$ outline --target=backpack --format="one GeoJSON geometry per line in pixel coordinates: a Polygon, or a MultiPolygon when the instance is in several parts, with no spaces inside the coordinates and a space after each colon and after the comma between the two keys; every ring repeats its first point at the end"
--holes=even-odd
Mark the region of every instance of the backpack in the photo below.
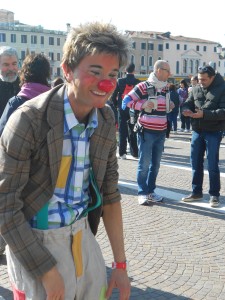
{"type": "Polygon", "coordinates": [[[125,96],[133,89],[134,85],[130,84],[126,84],[125,88],[122,95],[122,98],[123,100],[125,96]]]}

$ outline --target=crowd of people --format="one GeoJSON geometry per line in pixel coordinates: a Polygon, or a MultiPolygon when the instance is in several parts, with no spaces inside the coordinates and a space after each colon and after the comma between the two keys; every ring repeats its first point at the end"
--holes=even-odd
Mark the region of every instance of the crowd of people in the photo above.
{"type": "Polygon", "coordinates": [[[202,186],[205,154],[208,160],[210,206],[217,208],[220,204],[220,182],[219,155],[220,145],[225,127],[225,82],[221,75],[208,65],[198,68],[198,74],[192,77],[190,87],[185,79],[179,83],[179,87],[167,81],[171,75],[170,64],[165,60],[157,60],[147,80],[142,82],[135,78],[135,65],[128,62],[129,40],[112,25],[98,22],[84,24],[72,29],[69,33],[63,48],[62,67],[64,78],[57,78],[50,82],[50,62],[44,54],[27,54],[20,71],[18,67],[18,55],[15,49],[8,47],[0,47],[0,186],[0,255],[6,252],[9,276],[13,289],[14,299],[108,299],[114,288],[119,288],[120,300],[128,300],[130,296],[130,282],[128,276],[123,234],[121,196],[118,186],[118,176],[117,145],[120,159],[126,159],[128,143],[132,157],[138,158],[137,175],[138,190],[137,195],[138,204],[147,206],[154,202],[163,202],[163,197],[155,192],[158,174],[165,141],[171,131],[178,133],[178,116],[181,121],[181,132],[192,132],[190,157],[192,170],[192,191],[190,195],[181,199],[185,202],[200,201],[203,196],[202,186]],[[114,258],[111,277],[108,283],[103,256],[95,238],[101,216],[111,245],[114,258]],[[126,77],[117,78],[121,68],[126,68],[126,77]],[[116,135],[118,129],[118,146],[116,135]]]}

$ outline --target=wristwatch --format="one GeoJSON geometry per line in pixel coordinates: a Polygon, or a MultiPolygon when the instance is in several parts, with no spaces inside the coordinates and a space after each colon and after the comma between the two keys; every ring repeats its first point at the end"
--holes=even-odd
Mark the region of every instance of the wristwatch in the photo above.
{"type": "Polygon", "coordinates": [[[128,266],[128,265],[127,261],[123,262],[112,262],[112,269],[120,269],[127,270],[128,266]]]}

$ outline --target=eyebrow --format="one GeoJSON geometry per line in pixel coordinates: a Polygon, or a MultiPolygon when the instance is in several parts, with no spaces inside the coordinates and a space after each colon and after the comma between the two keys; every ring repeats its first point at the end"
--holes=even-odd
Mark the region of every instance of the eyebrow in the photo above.
{"type": "MultiPolygon", "coordinates": [[[[97,69],[102,69],[102,66],[98,65],[90,65],[90,67],[99,68],[97,69]]],[[[119,72],[119,69],[115,68],[117,69],[113,69],[112,71],[119,72]]]]}

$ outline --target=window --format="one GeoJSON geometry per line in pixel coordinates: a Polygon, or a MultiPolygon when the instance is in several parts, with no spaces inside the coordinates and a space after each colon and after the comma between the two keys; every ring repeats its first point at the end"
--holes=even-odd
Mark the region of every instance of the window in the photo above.
{"type": "Polygon", "coordinates": [[[57,46],[60,46],[60,38],[57,38],[57,46]]]}
{"type": "Polygon", "coordinates": [[[185,43],[184,48],[184,50],[187,50],[187,45],[185,43]]]}
{"type": "Polygon", "coordinates": [[[163,44],[158,44],[158,51],[163,51],[163,44]]]}
{"type": "Polygon", "coordinates": [[[11,34],[11,43],[16,43],[16,34],[11,34]]]}
{"type": "Polygon", "coordinates": [[[37,36],[35,35],[31,35],[31,44],[37,44],[37,36]]]}
{"type": "Polygon", "coordinates": [[[0,33],[0,42],[6,42],[6,34],[4,33],[0,33]]]}
{"type": "Polygon", "coordinates": [[[207,46],[203,46],[203,51],[206,52],[207,50],[207,46]]]}
{"type": "Polygon", "coordinates": [[[57,61],[60,61],[61,60],[60,55],[60,53],[57,53],[57,61]]]}
{"type": "Polygon", "coordinates": [[[144,66],[145,65],[145,61],[144,56],[141,56],[141,66],[144,66]]]}
{"type": "Polygon", "coordinates": [[[54,53],[53,52],[49,52],[49,57],[52,62],[54,59],[54,53]]]}
{"type": "Polygon", "coordinates": [[[200,65],[198,59],[195,64],[195,73],[199,72],[198,71],[199,65],[200,65]]]}
{"type": "Polygon", "coordinates": [[[146,43],[141,43],[141,48],[142,50],[146,50],[146,43]]]}
{"type": "Polygon", "coordinates": [[[149,67],[152,67],[153,65],[153,60],[152,56],[149,56],[149,67]]]}
{"type": "Polygon", "coordinates": [[[154,50],[154,44],[152,43],[148,43],[148,50],[154,50]]]}
{"type": "Polygon", "coordinates": [[[41,36],[41,45],[44,45],[44,36],[41,36]]]}
{"type": "Polygon", "coordinates": [[[23,61],[25,59],[26,53],[25,51],[21,51],[21,60],[23,61]]]}
{"type": "Polygon", "coordinates": [[[194,72],[194,65],[193,60],[190,60],[190,73],[193,74],[194,72]]]}
{"type": "Polygon", "coordinates": [[[57,76],[61,76],[61,68],[59,67],[57,67],[57,76]]]}
{"type": "Polygon", "coordinates": [[[21,43],[27,43],[27,35],[21,35],[21,43]]]}
{"type": "Polygon", "coordinates": [[[133,42],[132,44],[132,48],[135,49],[136,49],[136,42],[133,42]]]}
{"type": "Polygon", "coordinates": [[[217,52],[217,47],[214,47],[214,52],[217,52]]]}
{"type": "Polygon", "coordinates": [[[177,61],[176,64],[176,74],[179,74],[180,65],[179,67],[179,61],[177,61]]]}
{"type": "Polygon", "coordinates": [[[49,45],[54,45],[54,37],[49,37],[49,45]]]}
{"type": "Polygon", "coordinates": [[[166,43],[166,49],[169,49],[169,43],[166,43]]]}
{"type": "Polygon", "coordinates": [[[198,44],[196,47],[196,51],[199,51],[200,48],[198,44]]]}
{"type": "Polygon", "coordinates": [[[183,61],[183,73],[186,74],[187,72],[187,61],[185,58],[183,61]]]}
{"type": "Polygon", "coordinates": [[[177,50],[180,50],[180,44],[177,44],[176,47],[177,50]]]}

